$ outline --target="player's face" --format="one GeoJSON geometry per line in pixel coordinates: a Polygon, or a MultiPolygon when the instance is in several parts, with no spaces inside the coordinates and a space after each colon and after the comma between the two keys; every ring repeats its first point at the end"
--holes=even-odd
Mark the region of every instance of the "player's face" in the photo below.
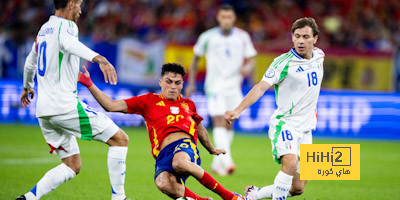
{"type": "Polygon", "coordinates": [[[83,2],[83,0],[72,0],[73,4],[72,15],[72,19],[76,24],[81,14],[81,6],[83,2]]]}
{"type": "Polygon", "coordinates": [[[217,16],[217,20],[219,25],[222,30],[229,31],[233,26],[236,19],[235,13],[231,10],[219,10],[217,16]]]}
{"type": "Polygon", "coordinates": [[[159,81],[159,85],[161,86],[162,94],[164,97],[170,100],[177,100],[180,94],[183,87],[183,79],[182,75],[175,73],[171,72],[167,72],[164,76],[163,75],[159,81]]]}
{"type": "Polygon", "coordinates": [[[297,53],[301,56],[307,59],[311,59],[312,57],[312,52],[314,45],[317,42],[318,36],[317,34],[314,38],[312,28],[308,26],[304,26],[306,27],[296,29],[292,35],[292,41],[294,45],[294,47],[297,53]]]}

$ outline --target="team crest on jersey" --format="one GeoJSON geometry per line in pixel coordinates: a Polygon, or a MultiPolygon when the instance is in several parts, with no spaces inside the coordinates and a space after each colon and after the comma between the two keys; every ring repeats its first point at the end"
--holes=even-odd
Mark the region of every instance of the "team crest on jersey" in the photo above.
{"type": "Polygon", "coordinates": [[[270,68],[266,71],[265,76],[267,78],[271,78],[275,76],[275,70],[271,68],[270,68]]]}
{"type": "Polygon", "coordinates": [[[172,114],[179,114],[180,110],[179,111],[179,107],[170,107],[170,110],[172,114]]]}
{"type": "Polygon", "coordinates": [[[182,102],[181,105],[182,108],[188,113],[189,113],[189,107],[187,103],[186,102],[182,102]]]}

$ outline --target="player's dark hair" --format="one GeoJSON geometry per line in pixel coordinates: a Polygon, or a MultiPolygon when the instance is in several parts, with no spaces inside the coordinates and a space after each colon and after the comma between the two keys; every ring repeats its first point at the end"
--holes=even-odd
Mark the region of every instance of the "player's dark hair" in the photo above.
{"type": "Polygon", "coordinates": [[[54,0],[54,5],[56,10],[62,9],[65,8],[70,1],[77,1],[75,0],[54,0]]]}
{"type": "Polygon", "coordinates": [[[167,64],[163,64],[161,72],[161,76],[163,76],[169,72],[175,73],[178,74],[180,74],[183,78],[186,74],[186,72],[183,66],[177,63],[165,63],[167,64]]]}
{"type": "Polygon", "coordinates": [[[233,11],[234,13],[234,9],[232,5],[226,4],[224,4],[220,6],[219,9],[220,10],[229,11],[233,11]]]}
{"type": "Polygon", "coordinates": [[[314,18],[309,17],[305,17],[303,18],[297,19],[293,24],[291,30],[292,33],[294,33],[296,29],[302,28],[306,26],[308,26],[312,29],[314,38],[319,33],[319,29],[317,24],[314,18]]]}

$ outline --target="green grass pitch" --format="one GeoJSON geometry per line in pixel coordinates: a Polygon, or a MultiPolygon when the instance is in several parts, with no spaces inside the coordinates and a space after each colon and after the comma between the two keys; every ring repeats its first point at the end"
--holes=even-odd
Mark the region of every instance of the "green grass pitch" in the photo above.
{"type": "MultiPolygon", "coordinates": [[[[361,144],[361,181],[312,181],[307,184],[304,195],[289,199],[341,199],[400,199],[400,176],[399,172],[400,162],[400,142],[382,141],[314,139],[314,143],[350,143],[361,144]]],[[[61,163],[56,155],[48,155],[49,148],[45,142],[39,127],[33,126],[11,125],[0,125],[0,199],[12,199],[30,190],[46,171],[61,163]]],[[[232,176],[225,177],[213,176],[228,189],[243,194],[245,186],[252,184],[259,186],[269,185],[273,183],[274,178],[280,167],[272,160],[270,140],[265,136],[250,136],[242,134],[237,134],[234,141],[232,151],[237,167],[236,173],[232,176]]],[[[106,163],[108,147],[103,143],[78,140],[80,146],[83,163],[81,173],[72,180],[63,184],[42,199],[55,200],[68,200],[72,199],[89,200],[110,199],[110,187],[106,163]]],[[[155,162],[151,155],[147,133],[144,128],[124,128],[130,139],[127,161],[126,190],[127,196],[134,200],[157,200],[170,199],[155,188],[153,180],[155,162]]],[[[188,178],[187,187],[201,196],[209,196],[217,200],[218,196],[204,188],[193,178],[188,178]]],[[[200,144],[199,147],[203,167],[206,171],[210,171],[210,165],[212,158],[200,144]]]]}

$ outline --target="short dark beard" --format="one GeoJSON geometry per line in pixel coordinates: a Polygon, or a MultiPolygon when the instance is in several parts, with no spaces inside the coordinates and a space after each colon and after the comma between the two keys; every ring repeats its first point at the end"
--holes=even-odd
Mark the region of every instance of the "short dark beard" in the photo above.
{"type": "Polygon", "coordinates": [[[232,28],[230,29],[223,29],[220,31],[224,34],[223,35],[227,36],[230,35],[230,34],[232,30],[232,28]]]}

